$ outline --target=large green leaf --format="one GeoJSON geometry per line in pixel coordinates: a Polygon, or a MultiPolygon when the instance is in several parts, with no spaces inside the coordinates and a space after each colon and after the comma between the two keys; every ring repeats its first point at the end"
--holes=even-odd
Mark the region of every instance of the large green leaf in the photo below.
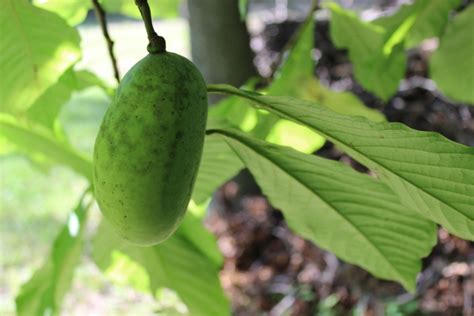
{"type": "Polygon", "coordinates": [[[112,255],[114,251],[122,252],[145,268],[148,274],[152,293],[156,293],[157,289],[164,287],[174,290],[188,307],[191,315],[201,316],[216,315],[230,315],[229,303],[221,288],[218,277],[219,265],[206,254],[199,250],[189,238],[199,239],[201,235],[190,236],[183,232],[182,227],[164,243],[151,247],[138,247],[126,242],[115,234],[106,222],[103,220],[94,239],[93,258],[102,270],[106,270],[112,262],[112,255]]]}
{"type": "Polygon", "coordinates": [[[74,78],[74,71],[71,68],[62,75],[56,83],[52,85],[40,96],[36,100],[27,111],[27,116],[30,120],[38,123],[52,130],[56,130],[57,117],[62,107],[70,98],[74,88],[72,85],[74,78]]]}
{"type": "Polygon", "coordinates": [[[96,74],[87,70],[79,70],[74,72],[74,77],[73,84],[74,90],[79,91],[92,87],[98,87],[102,89],[109,97],[113,97],[115,93],[115,86],[110,85],[96,74]]]}
{"type": "MultiPolygon", "coordinates": [[[[384,120],[383,114],[368,108],[353,95],[349,93],[338,93],[322,86],[314,77],[313,73],[314,63],[311,56],[311,52],[314,46],[313,41],[314,20],[311,13],[291,41],[290,48],[276,73],[272,82],[265,92],[274,95],[289,95],[310,100],[321,100],[322,104],[339,112],[347,114],[364,116],[377,121],[384,120]]],[[[231,97],[222,101],[210,110],[210,117],[224,119],[243,130],[251,133],[255,136],[276,144],[285,145],[306,153],[314,152],[324,144],[324,139],[313,131],[307,128],[264,111],[254,109],[246,102],[241,99],[231,97]]]]}
{"type": "Polygon", "coordinates": [[[302,89],[301,84],[304,84],[308,79],[313,78],[314,62],[312,58],[311,53],[314,47],[314,28],[315,26],[313,14],[310,14],[291,39],[289,44],[286,45],[291,48],[286,52],[282,52],[282,61],[280,67],[276,70],[273,80],[270,85],[266,90],[269,94],[284,95],[290,95],[296,97],[300,95],[302,89]]]}
{"type": "MultiPolygon", "coordinates": [[[[366,117],[375,121],[384,121],[384,115],[375,110],[367,108],[359,99],[352,94],[347,92],[339,92],[333,91],[323,86],[313,75],[314,63],[311,55],[314,45],[314,19],[311,13],[292,39],[293,45],[291,49],[286,56],[282,65],[275,74],[275,78],[265,92],[271,95],[282,95],[291,96],[307,100],[316,101],[325,106],[339,113],[353,115],[357,115],[366,117]]],[[[269,124],[271,128],[266,140],[274,143],[289,146],[304,152],[309,153],[319,149],[324,143],[324,139],[306,127],[301,126],[287,120],[282,120],[272,115],[265,116],[265,122],[260,124],[269,124]]]]}
{"type": "Polygon", "coordinates": [[[77,62],[80,57],[79,43],[80,39],[78,32],[57,15],[34,6],[26,0],[1,0],[0,5],[0,29],[5,30],[0,37],[0,72],[2,76],[0,83],[0,93],[1,97],[0,110],[15,113],[25,112],[31,105],[47,88],[55,83],[63,73],[67,69],[77,62]]]}
{"type": "Polygon", "coordinates": [[[240,98],[231,96],[222,100],[216,104],[211,106],[209,110],[209,121],[224,121],[231,125],[235,126],[244,131],[250,132],[258,123],[258,117],[257,110],[248,102],[240,98]]]}
{"type": "MultiPolygon", "coordinates": [[[[201,204],[211,197],[215,190],[220,186],[238,173],[243,167],[242,163],[235,154],[221,139],[205,137],[203,153],[194,189],[192,198],[197,204],[201,204]]],[[[228,124],[211,120],[208,124],[206,128],[215,128],[218,126],[225,126],[228,124]]]]}
{"type": "Polygon", "coordinates": [[[54,242],[51,253],[42,267],[35,272],[28,282],[23,285],[19,294],[16,300],[17,310],[18,316],[44,315],[59,315],[62,301],[70,286],[73,278],[74,271],[80,260],[83,250],[86,221],[88,210],[93,200],[85,193],[81,198],[77,206],[71,213],[66,224],[54,242]]]}
{"type": "Polygon", "coordinates": [[[106,85],[103,81],[94,74],[86,70],[76,71],[70,68],[63,74],[55,84],[51,86],[40,96],[38,98],[27,111],[27,118],[32,121],[40,124],[52,130],[57,131],[58,123],[57,121],[58,115],[62,107],[71,97],[73,92],[80,91],[93,86],[99,86],[105,91],[110,94],[111,88],[106,85]]]}
{"type": "MultiPolygon", "coordinates": [[[[153,18],[170,18],[178,16],[179,10],[180,0],[152,0],[148,1],[153,18]]],[[[122,14],[137,19],[141,19],[140,13],[136,5],[134,0],[100,0],[107,12],[114,13],[122,14]]]]}
{"type": "Polygon", "coordinates": [[[338,162],[300,153],[291,149],[263,142],[230,130],[213,130],[222,136],[250,170],[273,205],[282,210],[289,225],[293,230],[347,261],[361,266],[380,278],[400,281],[407,289],[414,290],[416,276],[421,267],[420,258],[427,255],[436,242],[436,225],[401,205],[399,199],[385,184],[366,175],[361,174],[338,162]]]}
{"type": "Polygon", "coordinates": [[[92,181],[92,166],[91,162],[80,154],[62,139],[58,139],[51,131],[42,126],[33,123],[27,124],[22,123],[10,115],[4,114],[0,114],[0,138],[6,139],[11,143],[19,150],[39,160],[52,161],[56,163],[62,164],[71,168],[88,179],[92,181]]]}
{"type": "Polygon", "coordinates": [[[431,76],[443,93],[452,99],[474,105],[474,6],[471,5],[464,11],[458,14],[451,23],[449,23],[444,34],[440,40],[440,47],[433,55],[430,62],[430,68],[431,76]]]}
{"type": "Polygon", "coordinates": [[[403,5],[395,14],[377,19],[373,23],[383,27],[390,36],[397,36],[404,37],[406,47],[409,48],[416,46],[425,39],[432,37],[437,37],[442,34],[448,20],[451,11],[460,5],[461,0],[416,0],[413,4],[407,5],[403,5]]]}
{"type": "Polygon", "coordinates": [[[375,122],[386,121],[385,116],[380,112],[374,109],[369,108],[363,103],[353,94],[349,92],[338,92],[331,90],[323,85],[318,81],[314,79],[306,83],[307,88],[306,92],[301,94],[298,98],[305,100],[318,102],[320,104],[330,109],[335,112],[346,115],[355,116],[361,116],[375,122]]]}
{"type": "Polygon", "coordinates": [[[327,5],[331,10],[330,33],[335,45],[339,48],[345,48],[349,50],[349,56],[354,68],[354,74],[358,82],[365,88],[384,100],[388,100],[397,90],[400,81],[403,77],[405,72],[406,58],[402,43],[403,37],[388,38],[385,29],[380,26],[362,21],[354,12],[345,10],[335,3],[331,3],[327,5]]]}
{"type": "Polygon", "coordinates": [[[419,212],[427,218],[436,222],[443,226],[450,232],[465,239],[474,240],[474,149],[451,141],[436,133],[417,131],[399,123],[375,123],[363,118],[340,115],[314,103],[286,97],[257,96],[226,85],[217,85],[208,87],[209,91],[222,92],[241,96],[274,113],[313,129],[337,145],[353,157],[374,171],[380,177],[388,183],[404,205],[419,212]]]}
{"type": "MultiPolygon", "coordinates": [[[[305,21],[287,45],[288,51],[282,53],[283,59],[273,78],[272,82],[265,90],[265,92],[273,95],[290,95],[296,97],[302,97],[303,93],[307,97],[313,97],[307,93],[309,84],[316,80],[313,75],[314,63],[311,56],[311,52],[314,46],[313,40],[314,24],[313,12],[311,11],[305,21]]],[[[291,147],[297,150],[308,153],[313,152],[322,147],[325,141],[322,137],[305,127],[283,119],[271,113],[261,113],[257,112],[258,125],[253,129],[252,134],[258,137],[265,139],[270,142],[291,147]]]]}
{"type": "Polygon", "coordinates": [[[81,0],[71,1],[45,0],[33,0],[34,5],[44,9],[55,13],[62,17],[67,23],[73,26],[77,25],[83,22],[87,16],[88,11],[92,6],[92,2],[87,0],[79,1],[81,0]]]}
{"type": "Polygon", "coordinates": [[[193,205],[192,201],[188,208],[187,212],[176,233],[181,235],[197,248],[201,253],[205,255],[217,266],[221,266],[223,262],[223,257],[217,246],[216,239],[203,225],[202,221],[209,203],[204,203],[200,205],[193,205]]]}
{"type": "Polygon", "coordinates": [[[354,95],[348,92],[337,92],[325,87],[315,78],[313,73],[314,63],[311,56],[314,45],[314,19],[311,15],[300,28],[294,40],[295,42],[291,50],[286,56],[285,62],[275,75],[275,78],[265,92],[270,95],[289,96],[311,101],[316,101],[336,112],[343,114],[358,116],[362,116],[374,121],[384,121],[385,119],[382,113],[367,107],[354,95]]]}

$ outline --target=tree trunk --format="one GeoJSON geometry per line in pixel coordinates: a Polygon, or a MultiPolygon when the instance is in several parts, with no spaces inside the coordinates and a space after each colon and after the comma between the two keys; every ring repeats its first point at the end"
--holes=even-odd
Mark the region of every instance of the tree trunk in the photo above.
{"type": "Polygon", "coordinates": [[[249,37],[245,23],[240,19],[237,0],[188,0],[192,56],[194,62],[202,72],[205,79],[208,83],[226,83],[238,86],[242,84],[257,73],[253,64],[253,55],[250,49],[249,42],[249,37]]]}
{"type": "MultiPolygon", "coordinates": [[[[249,37],[245,22],[241,20],[238,8],[238,0],[188,0],[192,59],[202,73],[207,83],[224,83],[239,86],[246,82],[250,77],[257,75],[253,62],[253,54],[250,48],[249,37]]],[[[250,173],[245,168],[233,179],[239,186],[239,193],[244,195],[261,192],[258,186],[250,173]]],[[[209,95],[209,103],[215,103],[220,97],[216,95],[209,95]]]]}

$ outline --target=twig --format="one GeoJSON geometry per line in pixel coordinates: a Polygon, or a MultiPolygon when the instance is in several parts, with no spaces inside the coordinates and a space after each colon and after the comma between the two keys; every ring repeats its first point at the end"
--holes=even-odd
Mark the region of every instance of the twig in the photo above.
{"type": "Polygon", "coordinates": [[[113,46],[114,48],[114,42],[111,38],[108,31],[106,17],[106,13],[105,11],[97,0],[91,0],[94,7],[95,14],[100,24],[102,32],[107,44],[110,58],[114,72],[114,76],[118,83],[120,83],[120,76],[117,64],[117,61],[115,56],[113,46]]]}
{"type": "Polygon", "coordinates": [[[135,4],[136,4],[140,12],[145,25],[146,30],[148,37],[149,43],[147,47],[148,53],[153,54],[162,53],[166,51],[166,43],[164,38],[156,33],[153,27],[150,8],[147,0],[135,0],[135,4]]]}

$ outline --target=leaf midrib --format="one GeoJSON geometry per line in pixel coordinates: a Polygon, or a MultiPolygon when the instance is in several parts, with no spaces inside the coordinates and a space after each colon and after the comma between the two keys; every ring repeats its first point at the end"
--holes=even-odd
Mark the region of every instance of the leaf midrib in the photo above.
{"type": "MultiPolygon", "coordinates": [[[[253,151],[260,156],[263,157],[279,169],[294,179],[309,191],[316,195],[319,199],[342,218],[346,222],[354,229],[366,240],[368,244],[374,248],[374,249],[387,264],[394,273],[405,283],[406,281],[401,272],[397,270],[395,266],[388,260],[384,254],[373,242],[368,236],[362,232],[345,216],[338,211],[331,203],[327,201],[315,192],[307,185],[296,176],[292,175],[289,171],[284,168],[260,153],[259,151],[252,147],[245,145],[245,146],[253,151]]],[[[243,162],[244,160],[239,153],[235,150],[231,144],[226,140],[226,142],[229,146],[243,162]]],[[[229,134],[225,134],[228,138],[233,136],[227,136],[229,134]]],[[[220,131],[217,133],[221,133],[220,131]]],[[[241,141],[237,140],[241,143],[241,141]]]]}
{"type": "Polygon", "coordinates": [[[439,197],[433,195],[406,178],[398,174],[394,171],[378,161],[373,159],[345,142],[336,137],[331,136],[326,133],[320,129],[314,127],[314,126],[306,124],[304,121],[300,120],[296,117],[275,108],[269,103],[262,101],[257,98],[243,94],[238,94],[240,95],[277,112],[288,118],[306,126],[308,126],[330,140],[334,140],[339,143],[349,148],[353,151],[364,157],[378,166],[387,171],[411,185],[419,190],[450,208],[452,210],[464,217],[472,221],[468,216],[445,201],[439,197]]]}

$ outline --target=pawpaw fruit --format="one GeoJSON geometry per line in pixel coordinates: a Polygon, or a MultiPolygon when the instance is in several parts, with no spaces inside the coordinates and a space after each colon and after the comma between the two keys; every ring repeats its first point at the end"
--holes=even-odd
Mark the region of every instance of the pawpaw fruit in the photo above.
{"type": "Polygon", "coordinates": [[[207,98],[206,85],[202,76],[193,63],[181,56],[173,53],[165,52],[156,54],[149,54],[132,67],[122,80],[111,104],[103,119],[95,142],[93,164],[94,189],[98,204],[105,218],[115,229],[117,233],[132,243],[145,246],[157,244],[170,236],[177,228],[186,211],[192,192],[202,153],[207,115],[207,98]]]}

